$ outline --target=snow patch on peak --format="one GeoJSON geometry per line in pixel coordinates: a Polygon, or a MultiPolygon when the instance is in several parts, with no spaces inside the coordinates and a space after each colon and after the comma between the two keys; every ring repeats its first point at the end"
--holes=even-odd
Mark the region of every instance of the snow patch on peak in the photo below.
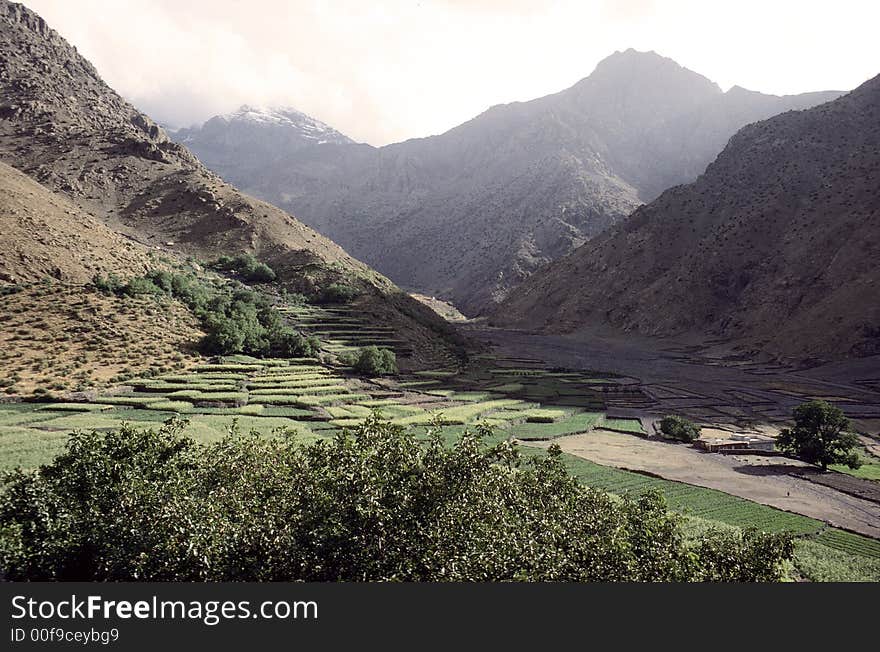
{"type": "Polygon", "coordinates": [[[352,142],[348,138],[328,125],[292,107],[286,106],[276,106],[242,105],[239,109],[231,113],[220,116],[225,122],[247,122],[260,125],[289,127],[295,129],[301,133],[303,137],[317,140],[320,144],[330,142],[352,142]]]}

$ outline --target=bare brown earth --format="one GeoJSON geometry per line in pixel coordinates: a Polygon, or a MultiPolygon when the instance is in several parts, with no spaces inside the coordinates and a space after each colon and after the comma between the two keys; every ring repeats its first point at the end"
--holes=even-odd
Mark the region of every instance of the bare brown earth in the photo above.
{"type": "MultiPolygon", "coordinates": [[[[597,430],[589,433],[563,437],[551,440],[568,453],[602,464],[626,469],[649,472],[664,478],[715,489],[760,503],[808,516],[875,538],[880,538],[880,504],[859,498],[823,485],[807,481],[793,473],[804,464],[795,461],[773,457],[737,456],[701,452],[689,446],[662,442],[619,433],[597,430]]],[[[534,445],[548,446],[551,442],[539,442],[534,445]]]]}
{"type": "Polygon", "coordinates": [[[430,308],[439,315],[449,322],[458,323],[466,322],[468,318],[464,315],[451,303],[434,296],[411,292],[410,296],[430,308]]]}
{"type": "Polygon", "coordinates": [[[28,395],[37,390],[61,396],[102,386],[151,371],[184,370],[199,361],[194,348],[204,334],[199,328],[196,318],[178,301],[149,298],[106,296],[75,284],[35,284],[1,297],[3,309],[0,313],[0,380],[3,384],[0,395],[28,395]]]}
{"type": "Polygon", "coordinates": [[[88,281],[96,274],[106,275],[111,272],[123,276],[142,274],[155,265],[149,249],[112,231],[101,222],[83,211],[62,195],[52,192],[17,170],[0,161],[0,277],[0,282],[15,283],[51,279],[83,283],[88,281]]]}

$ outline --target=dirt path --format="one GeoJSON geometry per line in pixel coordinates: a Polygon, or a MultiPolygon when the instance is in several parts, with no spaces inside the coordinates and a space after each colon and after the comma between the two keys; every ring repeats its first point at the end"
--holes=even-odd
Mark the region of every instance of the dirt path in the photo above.
{"type": "MultiPolygon", "coordinates": [[[[876,538],[880,538],[880,505],[841,492],[788,474],[787,467],[799,464],[790,460],[780,463],[780,458],[765,458],[749,456],[732,456],[700,452],[688,446],[664,443],[633,436],[601,431],[552,439],[566,452],[603,465],[650,472],[667,479],[715,489],[760,503],[814,518],[876,538]]],[[[546,446],[551,442],[540,442],[546,446]]]]}

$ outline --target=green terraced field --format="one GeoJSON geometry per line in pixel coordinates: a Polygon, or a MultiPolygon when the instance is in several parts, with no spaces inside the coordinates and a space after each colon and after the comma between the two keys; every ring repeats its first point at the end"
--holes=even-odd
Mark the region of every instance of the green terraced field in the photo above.
{"type": "Polygon", "coordinates": [[[255,389],[249,391],[249,394],[253,401],[259,401],[261,396],[296,396],[309,395],[332,394],[345,394],[349,388],[345,385],[336,383],[327,385],[304,387],[279,387],[255,389]]]}
{"type": "Polygon", "coordinates": [[[528,422],[510,425],[507,431],[510,435],[522,440],[536,440],[551,439],[557,437],[590,431],[602,422],[605,415],[600,413],[587,412],[574,415],[570,418],[551,423],[532,423],[528,422]]]}
{"type": "Polygon", "coordinates": [[[880,481],[880,458],[870,454],[867,450],[863,449],[859,454],[861,465],[858,469],[852,469],[844,465],[831,465],[829,468],[836,471],[857,477],[870,480],[880,481]]]}
{"type": "Polygon", "coordinates": [[[601,427],[620,431],[640,434],[644,434],[644,430],[639,420],[635,419],[607,418],[603,420],[601,427]]]}
{"type": "Polygon", "coordinates": [[[112,409],[112,406],[94,403],[52,403],[52,404],[39,407],[41,410],[83,412],[93,412],[112,409]]]}
{"type": "MultiPolygon", "coordinates": [[[[132,381],[133,391],[97,398],[93,403],[0,405],[0,468],[29,467],[48,461],[62,450],[68,433],[75,429],[113,429],[125,421],[141,427],[153,427],[176,415],[189,420],[189,433],[199,441],[213,441],[225,435],[234,417],[242,431],[255,430],[266,437],[285,429],[306,441],[333,436],[340,428],[356,426],[377,409],[393,422],[410,427],[420,438],[439,412],[447,424],[439,434],[449,445],[478,422],[498,426],[486,441],[491,445],[512,437],[522,440],[550,439],[603,426],[636,434],[643,432],[637,419],[605,419],[603,395],[594,386],[615,382],[608,377],[522,368],[473,369],[466,372],[443,370],[418,373],[400,383],[399,392],[368,384],[310,360],[258,360],[237,356],[180,373],[132,381]],[[230,403],[225,406],[202,407],[199,402],[230,403]]],[[[796,565],[810,578],[860,578],[859,572],[875,578],[880,572],[880,542],[830,527],[820,522],[715,491],[595,464],[572,456],[565,456],[566,467],[584,484],[616,494],[660,490],[671,508],[693,518],[732,527],[754,526],[770,532],[789,531],[801,537],[796,565]]],[[[526,447],[525,454],[540,455],[544,452],[526,447]]]]}
{"type": "Polygon", "coordinates": [[[880,541],[852,533],[833,528],[828,528],[812,539],[816,542],[831,548],[843,551],[848,553],[880,560],[880,541]]]}
{"type": "Polygon", "coordinates": [[[162,401],[159,401],[145,405],[147,409],[166,411],[181,412],[190,410],[193,406],[193,404],[186,401],[175,401],[166,400],[162,401]]]}

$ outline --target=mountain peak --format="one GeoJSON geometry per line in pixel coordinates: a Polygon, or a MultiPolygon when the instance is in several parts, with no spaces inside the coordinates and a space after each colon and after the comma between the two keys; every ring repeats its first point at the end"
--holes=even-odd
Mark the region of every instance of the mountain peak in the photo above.
{"type": "Polygon", "coordinates": [[[645,83],[652,87],[662,84],[674,88],[676,84],[686,84],[693,89],[712,94],[723,93],[718,85],[702,75],[682,66],[672,59],[661,55],[653,51],[639,51],[631,47],[622,51],[616,51],[599,62],[591,75],[585,79],[593,81],[618,84],[627,81],[631,83],[645,83]]]}
{"type": "Polygon", "coordinates": [[[637,50],[634,48],[628,48],[625,50],[618,50],[605,58],[602,62],[617,59],[630,59],[635,60],[640,59],[644,60],[657,59],[672,61],[672,60],[662,56],[653,50],[643,51],[637,50]]]}
{"type": "Polygon", "coordinates": [[[319,144],[328,143],[349,143],[353,141],[328,125],[290,106],[243,104],[235,111],[210,119],[205,125],[218,123],[227,124],[243,124],[251,126],[269,128],[280,128],[291,131],[295,131],[299,136],[307,140],[315,141],[319,144]]]}

